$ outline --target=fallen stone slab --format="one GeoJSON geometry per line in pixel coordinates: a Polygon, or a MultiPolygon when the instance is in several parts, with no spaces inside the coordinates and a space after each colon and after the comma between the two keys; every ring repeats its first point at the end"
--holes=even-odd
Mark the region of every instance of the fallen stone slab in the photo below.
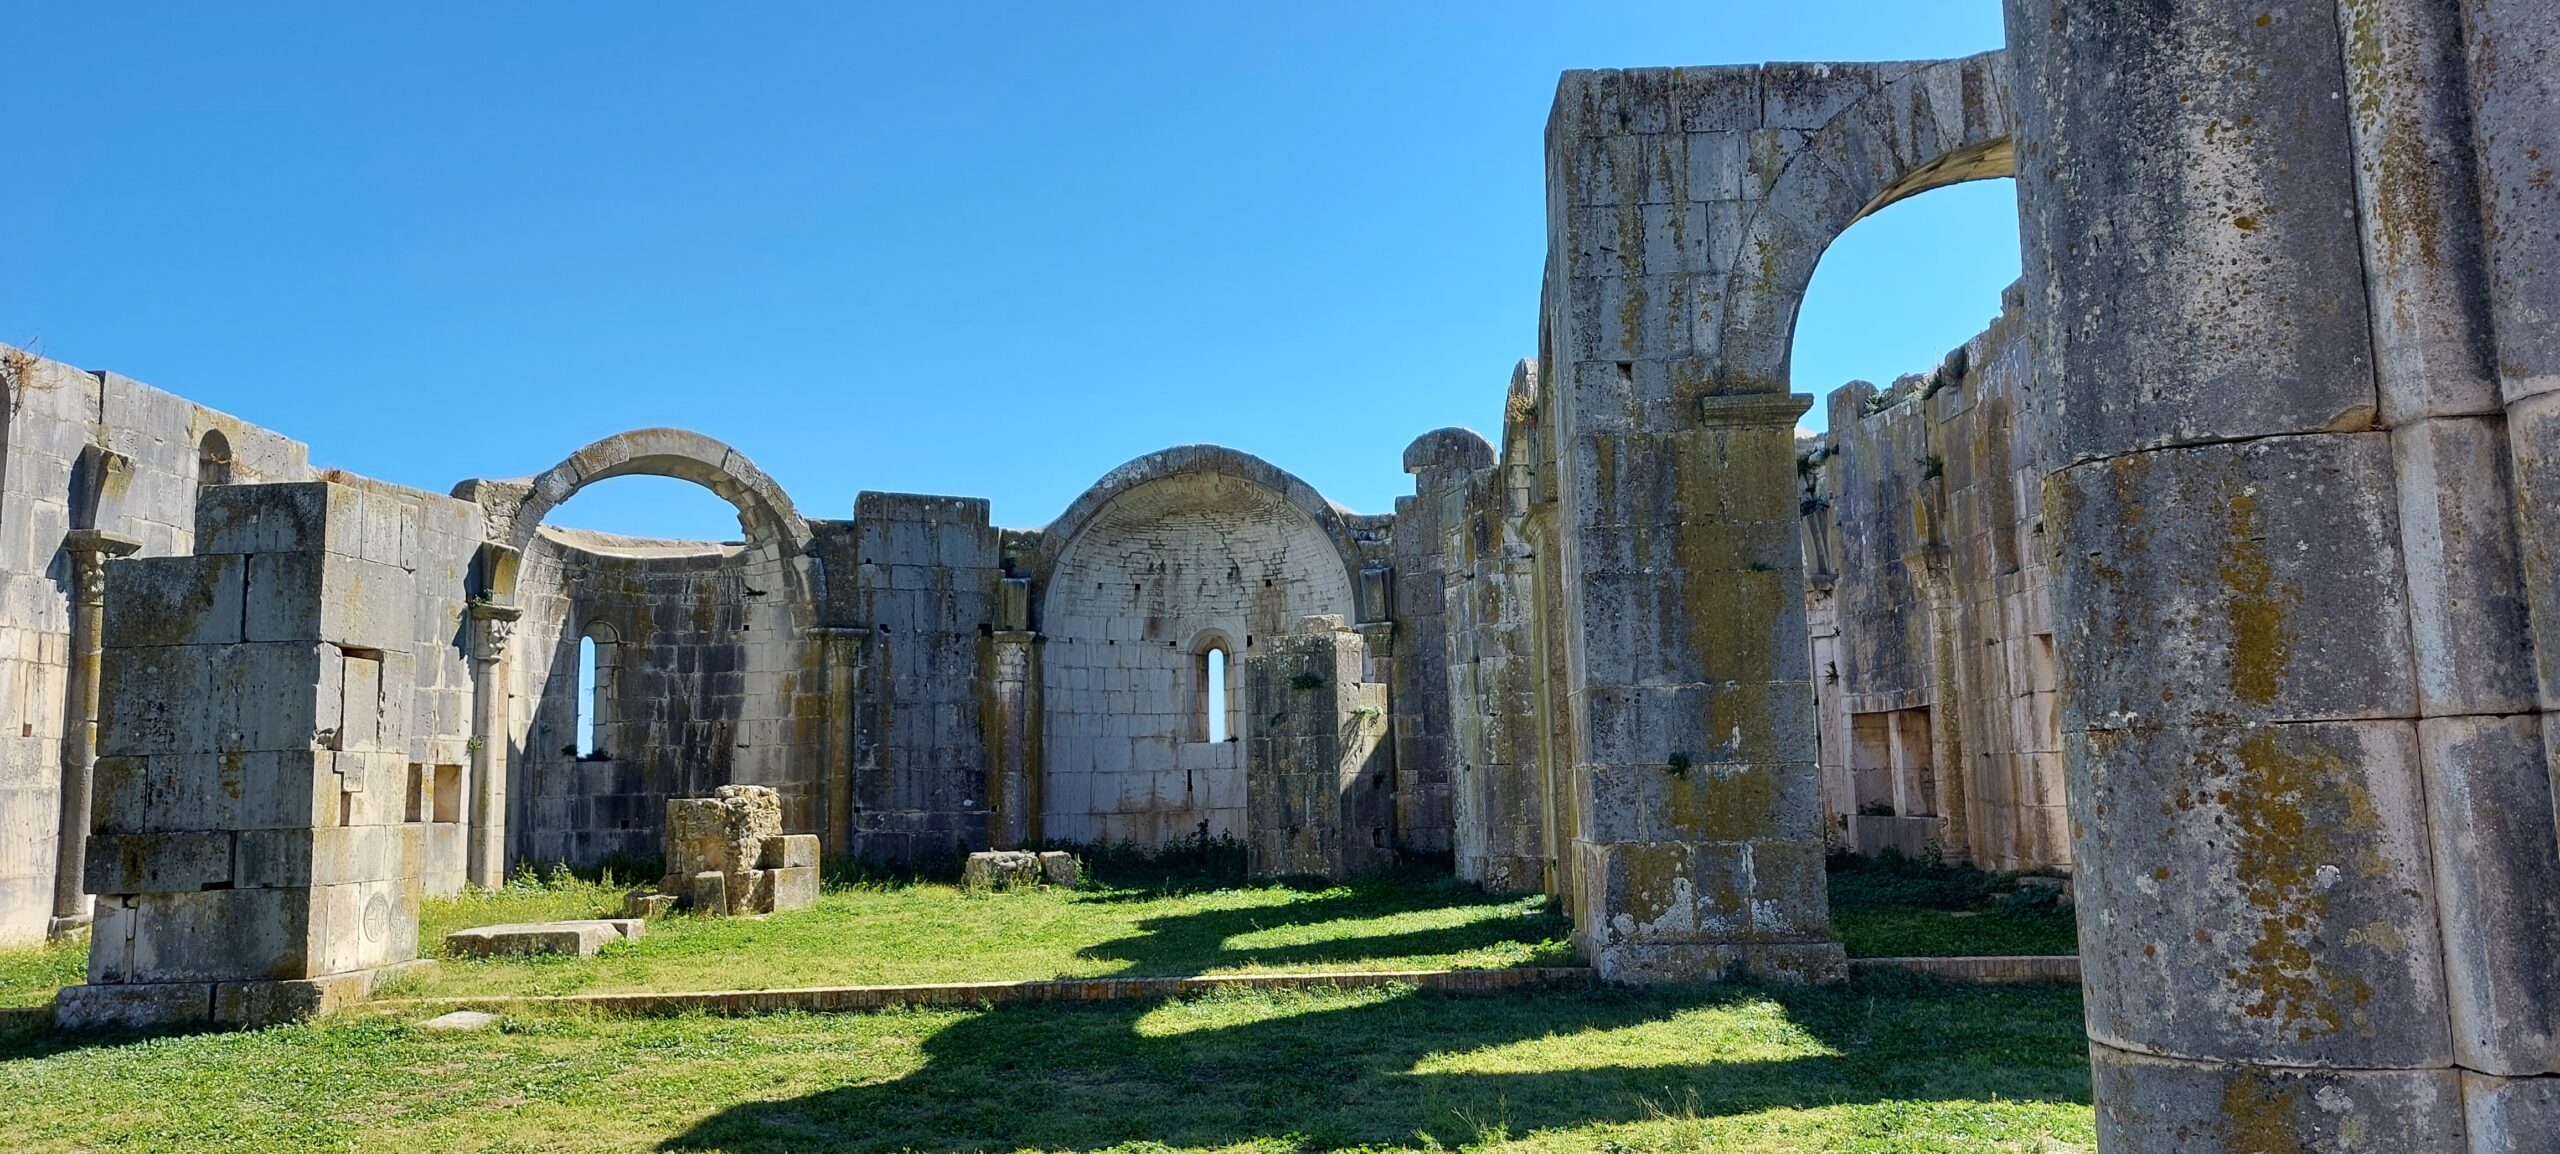
{"type": "Polygon", "coordinates": [[[639,939],[646,923],[634,918],[508,924],[467,929],[447,935],[447,948],[456,955],[467,957],[518,956],[549,954],[569,954],[581,957],[593,957],[607,941],[639,939]]]}
{"type": "Polygon", "coordinates": [[[962,881],[964,888],[975,890],[1003,890],[1037,887],[1045,875],[1040,854],[1024,851],[982,851],[970,854],[965,862],[962,881]]]}
{"type": "Polygon", "coordinates": [[[457,1010],[417,1023],[420,1029],[440,1031],[468,1031],[492,1027],[500,1021],[499,1015],[482,1011],[470,1010],[457,1010]]]}

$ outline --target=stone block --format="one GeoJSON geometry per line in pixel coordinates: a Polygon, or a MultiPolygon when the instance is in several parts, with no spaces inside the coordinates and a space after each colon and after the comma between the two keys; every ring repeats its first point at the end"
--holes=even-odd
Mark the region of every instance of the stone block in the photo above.
{"type": "Polygon", "coordinates": [[[214,984],[207,982],[175,983],[88,984],[66,987],[56,994],[54,1012],[56,1027],[69,1031],[117,1029],[146,1029],[205,1024],[213,1020],[214,984]]]}
{"type": "Polygon", "coordinates": [[[1024,851],[983,851],[970,854],[965,861],[962,882],[964,888],[976,890],[1002,890],[1037,887],[1043,879],[1043,868],[1038,854],[1024,851]]]}
{"type": "Polygon", "coordinates": [[[89,969],[91,981],[109,984],[300,978],[324,972],[313,946],[312,903],[303,890],[227,889],[192,892],[155,893],[102,897],[96,905],[89,969]]]}
{"type": "Polygon", "coordinates": [[[2349,1154],[2465,1154],[2462,1086],[2454,1069],[2332,1069],[2255,1066],[2146,1056],[2092,1044],[2090,1056],[2100,1150],[2191,1152],[2195,1154],[2259,1154],[2278,1150],[2349,1154]]]}
{"type": "Polygon", "coordinates": [[[726,916],[731,910],[728,883],[729,875],[717,870],[707,870],[692,874],[685,885],[685,905],[696,917],[726,916]]]}
{"type": "Polygon", "coordinates": [[[233,880],[233,834],[226,831],[135,834],[96,834],[88,839],[84,889],[90,894],[130,894],[195,891],[228,887],[233,880]]]}
{"type": "Polygon", "coordinates": [[[218,554],[207,556],[125,558],[105,565],[106,599],[102,631],[104,646],[119,648],[154,646],[231,644],[243,640],[243,557],[218,554]]]}
{"type": "Polygon", "coordinates": [[[760,912],[784,912],[810,907],[817,899],[820,887],[819,870],[814,866],[794,866],[762,871],[764,878],[761,888],[768,897],[760,912]]]}
{"type": "Polygon", "coordinates": [[[1038,854],[1044,882],[1049,885],[1069,889],[1075,888],[1079,880],[1079,865],[1073,854],[1063,851],[1046,851],[1038,854]]]}
{"type": "Polygon", "coordinates": [[[723,893],[736,911],[743,913],[753,893],[753,873],[764,856],[766,840],[782,838],[780,796],[772,789],[760,786],[734,785],[718,787],[710,798],[681,798],[668,801],[664,840],[666,859],[671,878],[693,878],[707,870],[727,875],[723,893]]]}
{"type": "Polygon", "coordinates": [[[2560,1077],[2509,1078],[2466,1071],[2462,1073],[2463,1114],[2469,1154],[2516,1154],[2560,1150],[2560,1077]]]}
{"type": "Polygon", "coordinates": [[[463,957],[523,956],[553,954],[593,957],[608,942],[636,939],[639,935],[638,919],[613,919],[509,924],[474,928],[454,932],[446,937],[447,952],[463,957]]]}
{"type": "Polygon", "coordinates": [[[2416,708],[2407,602],[2388,434],[2274,438],[2136,454],[2069,468],[2048,478],[2045,520],[2052,534],[2087,561],[2056,574],[2055,620],[2072,624],[2057,635],[2062,667],[2073,671],[2073,692],[2063,695],[2062,729],[2079,730],[2226,718],[2273,721],[2411,716],[2416,708]]]}
{"type": "Polygon", "coordinates": [[[310,1020],[362,1002],[370,992],[373,974],[369,971],[304,979],[217,983],[214,989],[212,1019],[217,1024],[250,1028],[310,1020]]]}
{"type": "Polygon", "coordinates": [[[2467,1068],[2498,1075],[2541,1074],[2560,1068],[2560,950],[2560,870],[2551,785],[2538,718],[2527,716],[2432,718],[2419,722],[2436,898],[2440,908],[2449,1004],[2456,1057],[2467,1068]]]}
{"type": "Polygon", "coordinates": [[[663,916],[674,912],[682,900],[681,896],[645,891],[634,891],[625,895],[625,913],[627,918],[644,919],[663,916]]]}
{"type": "Polygon", "coordinates": [[[816,835],[783,835],[766,838],[763,842],[757,865],[760,870],[819,866],[819,841],[816,835]]]}
{"type": "Polygon", "coordinates": [[[2241,725],[2191,725],[2065,734],[2080,911],[2091,1039],[2122,1048],[2304,1065],[2377,1066],[2451,1062],[2416,725],[2403,721],[2241,725]]]}
{"type": "Polygon", "coordinates": [[[2394,430],[2391,447],[2398,472],[2399,514],[2405,548],[2419,692],[2427,713],[2511,713],[2531,709],[2536,698],[2527,606],[2518,585],[2521,564],[2509,475],[2509,441],[2502,418],[2431,419],[2394,430]]]}

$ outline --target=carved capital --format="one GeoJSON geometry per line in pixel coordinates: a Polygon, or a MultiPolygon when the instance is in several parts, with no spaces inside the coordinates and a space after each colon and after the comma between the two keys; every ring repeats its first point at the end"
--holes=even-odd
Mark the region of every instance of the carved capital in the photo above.
{"type": "Polygon", "coordinates": [[[104,597],[104,560],[130,555],[138,551],[141,542],[132,538],[97,529],[75,529],[66,532],[63,548],[71,557],[76,597],[84,604],[102,605],[104,597]]]}
{"type": "Polygon", "coordinates": [[[473,624],[473,657],[484,663],[494,663],[502,659],[506,644],[522,614],[521,607],[485,602],[475,602],[468,607],[467,614],[473,624]]]}

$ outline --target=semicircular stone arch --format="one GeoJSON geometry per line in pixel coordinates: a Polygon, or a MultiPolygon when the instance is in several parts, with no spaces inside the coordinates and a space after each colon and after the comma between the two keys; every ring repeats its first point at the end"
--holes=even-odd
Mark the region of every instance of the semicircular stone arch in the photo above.
{"type": "Polygon", "coordinates": [[[1226,638],[1229,659],[1243,659],[1308,615],[1354,613],[1354,573],[1349,534],[1336,510],[1301,481],[1245,453],[1188,446],[1143,458],[1107,475],[1042,533],[1050,565],[1041,604],[1043,735],[1042,832],[1050,840],[1158,845],[1199,834],[1243,836],[1245,811],[1242,741],[1203,741],[1205,711],[1226,710],[1229,738],[1240,737],[1235,700],[1211,700],[1204,638],[1226,638]]]}

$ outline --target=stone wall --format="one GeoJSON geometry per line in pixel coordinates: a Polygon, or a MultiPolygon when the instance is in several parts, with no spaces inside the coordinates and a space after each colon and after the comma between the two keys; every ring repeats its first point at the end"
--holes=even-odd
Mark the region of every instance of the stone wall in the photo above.
{"type": "Polygon", "coordinates": [[[858,496],[852,532],[853,569],[846,624],[870,630],[860,639],[861,689],[852,704],[851,845],[865,861],[938,862],[991,846],[990,758],[979,705],[986,673],[981,644],[992,630],[1002,567],[1002,532],[990,526],[985,500],[867,492],[858,496]]]}
{"type": "Polygon", "coordinates": [[[1868,855],[1890,847],[1998,869],[2067,868],[2071,863],[2056,713],[2051,605],[2036,451],[2043,421],[2022,335],[2019,291],[2011,289],[1999,320],[1927,374],[1904,377],[1886,391],[1858,381],[1829,394],[1827,434],[1799,443],[1808,603],[1825,807],[1836,844],[1868,855]]]}
{"type": "Polygon", "coordinates": [[[1304,876],[1339,878],[1395,861],[1396,806],[1389,760],[1385,755],[1387,684],[1372,680],[1362,637],[1334,614],[1303,618],[1292,635],[1264,637],[1258,649],[1241,663],[1238,695],[1252,726],[1244,743],[1247,818],[1241,823],[1250,873],[1261,877],[1304,876]]]}
{"type": "Polygon", "coordinates": [[[55,875],[60,846],[62,758],[71,713],[64,696],[71,657],[72,563],[63,546],[68,530],[91,527],[134,540],[145,558],[186,553],[193,544],[196,496],[204,481],[295,481],[308,475],[307,452],[302,444],[117,374],[87,372],[15,349],[0,349],[0,534],[0,947],[41,941],[55,912],[55,875]]]}
{"type": "Polygon", "coordinates": [[[523,860],[593,865],[607,857],[655,858],[667,799],[705,796],[719,784],[771,784],[782,794],[789,828],[816,829],[823,669],[812,673],[791,580],[772,553],[738,545],[651,541],[545,526],[525,560],[518,595],[525,612],[511,644],[522,731],[513,760],[516,851],[523,860]],[[578,721],[581,701],[591,702],[597,724],[593,744],[583,746],[578,721]],[[581,641],[595,639],[596,680],[582,683],[581,641]]]}

